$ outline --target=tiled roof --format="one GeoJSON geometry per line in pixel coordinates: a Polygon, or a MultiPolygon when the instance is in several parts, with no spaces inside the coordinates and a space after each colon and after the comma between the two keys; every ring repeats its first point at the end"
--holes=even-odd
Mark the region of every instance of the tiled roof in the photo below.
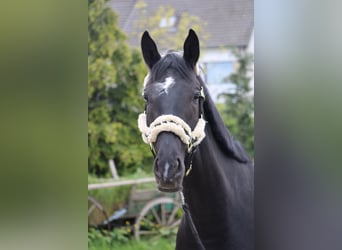
{"type": "MultiPolygon", "coordinates": [[[[205,30],[210,36],[206,43],[206,47],[235,46],[247,46],[251,36],[254,24],[254,0],[175,0],[171,1],[159,0],[144,0],[147,4],[147,13],[154,13],[161,5],[170,5],[175,8],[176,13],[180,14],[183,12],[187,12],[191,15],[198,16],[206,23],[205,30]]],[[[139,20],[139,11],[134,7],[138,0],[112,0],[108,3],[119,16],[119,24],[122,30],[129,35],[132,34],[135,29],[134,24],[134,20],[139,20]]],[[[134,46],[138,46],[140,41],[140,37],[136,37],[130,36],[129,43],[134,46]]]]}

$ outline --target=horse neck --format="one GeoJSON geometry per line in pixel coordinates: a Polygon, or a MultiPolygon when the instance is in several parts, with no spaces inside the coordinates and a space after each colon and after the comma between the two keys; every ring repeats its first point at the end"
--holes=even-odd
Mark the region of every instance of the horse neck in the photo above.
{"type": "Polygon", "coordinates": [[[195,221],[202,220],[203,216],[209,216],[215,213],[220,219],[220,217],[217,213],[227,214],[226,210],[220,208],[229,206],[229,201],[227,198],[229,197],[227,185],[229,185],[229,179],[226,171],[229,166],[229,162],[233,162],[233,160],[224,155],[219,147],[212,134],[210,126],[208,123],[206,130],[206,138],[199,146],[193,158],[193,168],[189,175],[184,178],[184,191],[185,199],[188,204],[195,221]]]}
{"type": "MultiPolygon", "coordinates": [[[[189,205],[190,212],[201,237],[208,238],[224,237],[224,235],[231,234],[229,227],[230,222],[237,219],[242,220],[237,213],[245,209],[245,207],[252,207],[253,168],[249,158],[242,146],[234,139],[226,128],[222,119],[214,103],[211,98],[205,85],[203,85],[206,97],[203,107],[204,112],[204,116],[207,121],[206,128],[206,138],[202,141],[193,157],[193,165],[192,170],[189,175],[184,178],[183,185],[183,190],[185,198],[185,202],[189,205]],[[243,179],[243,185],[240,184],[243,179]]],[[[253,213],[252,209],[250,212],[242,212],[247,215],[253,213]]]]}
{"type": "MultiPolygon", "coordinates": [[[[206,136],[199,146],[193,157],[193,169],[190,173],[190,175],[185,177],[184,182],[184,191],[185,197],[188,201],[190,208],[198,205],[196,201],[209,202],[214,206],[219,202],[218,196],[226,196],[228,191],[227,184],[229,184],[227,173],[228,164],[235,161],[227,155],[227,152],[234,148],[233,141],[223,122],[215,105],[209,94],[208,89],[202,81],[202,84],[206,97],[203,108],[207,122],[205,131],[206,136]]],[[[233,149],[233,154],[235,153],[233,149]]]]}

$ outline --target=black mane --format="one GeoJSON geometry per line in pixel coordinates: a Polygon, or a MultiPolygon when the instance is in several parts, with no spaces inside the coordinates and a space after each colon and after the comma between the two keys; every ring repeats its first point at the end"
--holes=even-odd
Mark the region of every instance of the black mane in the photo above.
{"type": "Polygon", "coordinates": [[[204,112],[205,118],[211,126],[213,134],[220,147],[223,151],[228,153],[231,157],[238,161],[242,163],[246,163],[251,161],[243,146],[236,140],[235,140],[226,127],[218,111],[217,110],[215,105],[211,98],[207,88],[201,77],[197,76],[198,80],[203,88],[205,93],[206,99],[204,103],[204,112]]]}

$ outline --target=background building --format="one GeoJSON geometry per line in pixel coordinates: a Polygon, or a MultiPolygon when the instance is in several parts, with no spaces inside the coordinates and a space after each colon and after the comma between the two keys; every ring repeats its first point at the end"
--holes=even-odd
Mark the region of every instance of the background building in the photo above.
{"type": "MultiPolygon", "coordinates": [[[[120,27],[128,36],[129,44],[134,47],[139,47],[140,43],[140,36],[147,27],[139,27],[139,23],[143,22],[143,18],[154,15],[161,6],[170,6],[174,8],[174,15],[162,17],[156,25],[161,29],[167,29],[167,33],[171,38],[179,28],[183,12],[193,16],[198,17],[203,26],[203,32],[206,36],[206,39],[202,39],[199,33],[201,45],[201,55],[199,61],[204,73],[204,78],[215,101],[219,101],[218,96],[219,93],[230,91],[234,86],[229,83],[228,77],[236,68],[236,59],[232,53],[232,49],[239,49],[246,50],[252,54],[254,51],[254,17],[253,12],[254,4],[253,0],[190,0],[186,1],[182,0],[167,1],[161,0],[112,0],[109,5],[115,10],[119,17],[119,23],[120,27]],[[143,6],[144,12],[140,11],[143,6]]],[[[253,89],[254,79],[252,75],[251,85],[253,89]]]]}

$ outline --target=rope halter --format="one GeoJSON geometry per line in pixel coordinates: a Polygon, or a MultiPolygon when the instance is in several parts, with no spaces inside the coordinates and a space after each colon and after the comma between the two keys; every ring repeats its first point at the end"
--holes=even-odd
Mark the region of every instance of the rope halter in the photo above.
{"type": "Polygon", "coordinates": [[[138,127],[142,134],[142,139],[146,144],[150,144],[151,148],[153,148],[152,144],[157,140],[158,135],[162,132],[171,132],[178,136],[182,142],[188,146],[188,152],[191,152],[192,149],[199,145],[205,136],[205,126],[206,122],[201,116],[198,121],[193,131],[191,129],[189,125],[183,120],[180,117],[172,115],[162,115],[158,117],[148,126],[147,125],[145,112],[140,114],[138,120],[138,127]]]}

